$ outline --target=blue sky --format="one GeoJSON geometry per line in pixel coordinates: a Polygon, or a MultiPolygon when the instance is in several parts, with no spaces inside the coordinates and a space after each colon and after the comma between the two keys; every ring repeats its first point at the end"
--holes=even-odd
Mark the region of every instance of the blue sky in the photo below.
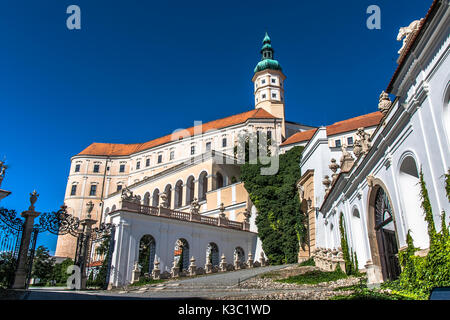
{"type": "MultiPolygon", "coordinates": [[[[377,110],[378,96],[387,86],[396,68],[397,51],[402,46],[396,39],[398,29],[416,19],[424,17],[432,0],[269,1],[137,1],[70,0],[10,1],[0,0],[0,94],[2,133],[0,143],[0,159],[6,158],[9,167],[2,188],[13,192],[0,205],[20,212],[28,207],[29,193],[35,189],[41,195],[35,207],[42,212],[57,210],[63,201],[71,157],[93,142],[132,143],[143,142],[171,133],[174,129],[190,127],[195,120],[208,121],[253,109],[252,75],[254,67],[260,59],[260,48],[265,31],[270,35],[277,59],[287,77],[285,84],[286,116],[288,120],[315,126],[324,125],[377,110]],[[66,7],[76,3],[81,9],[81,30],[68,30],[66,26],[66,7]],[[374,4],[381,8],[381,30],[366,29],[367,7],[374,4]]],[[[55,251],[56,237],[43,234],[37,241],[55,251]]]]}

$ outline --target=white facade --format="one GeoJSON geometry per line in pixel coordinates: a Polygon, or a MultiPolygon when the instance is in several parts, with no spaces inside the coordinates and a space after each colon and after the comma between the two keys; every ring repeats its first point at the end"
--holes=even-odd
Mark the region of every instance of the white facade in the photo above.
{"type": "MultiPolygon", "coordinates": [[[[350,247],[357,255],[360,268],[368,270],[369,282],[378,282],[390,278],[383,257],[388,255],[386,249],[381,250],[377,233],[375,217],[377,210],[375,202],[378,190],[382,189],[387,196],[393,218],[393,222],[386,225],[395,235],[396,250],[402,250],[406,245],[406,234],[410,230],[415,246],[424,249],[429,247],[427,227],[421,207],[419,180],[419,171],[422,170],[431,202],[436,229],[441,230],[441,211],[450,212],[450,207],[445,190],[445,175],[450,167],[449,111],[450,83],[449,31],[450,13],[448,0],[436,3],[434,14],[422,28],[414,46],[404,62],[399,68],[388,90],[396,96],[391,107],[371,137],[371,147],[368,153],[359,157],[349,172],[340,175],[323,201],[325,194],[324,186],[317,181],[316,193],[320,209],[317,213],[316,232],[318,247],[331,248],[340,247],[340,239],[338,226],[340,213],[343,214],[350,247]]],[[[319,147],[302,162],[302,169],[311,161],[317,161],[320,170],[326,165],[319,160],[326,152],[319,147]]],[[[320,145],[320,132],[316,144],[320,145]]],[[[323,178],[317,175],[317,180],[323,178]]]]}
{"type": "MultiPolygon", "coordinates": [[[[116,246],[112,258],[110,283],[114,286],[123,286],[131,283],[134,264],[139,260],[139,246],[141,238],[145,235],[151,235],[155,240],[155,257],[160,263],[159,267],[162,272],[170,272],[174,261],[174,251],[177,240],[182,239],[186,240],[189,246],[189,258],[195,257],[197,267],[204,267],[206,262],[208,244],[212,242],[218,246],[220,256],[225,255],[227,263],[233,264],[235,249],[239,247],[243,249],[246,260],[250,252],[254,258],[257,253],[257,234],[253,232],[208,225],[194,222],[178,220],[155,216],[151,216],[125,211],[120,211],[110,214],[111,222],[116,225],[115,240],[116,246]]],[[[255,229],[251,226],[251,230],[255,229]]]]}

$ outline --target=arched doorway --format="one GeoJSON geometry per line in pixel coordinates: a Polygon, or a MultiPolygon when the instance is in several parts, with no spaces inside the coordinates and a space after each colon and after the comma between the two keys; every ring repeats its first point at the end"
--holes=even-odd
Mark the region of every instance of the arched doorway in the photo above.
{"type": "Polygon", "coordinates": [[[150,193],[148,192],[146,192],[144,196],[143,202],[143,206],[144,205],[148,206],[150,203],[150,193]]]}
{"type": "Polygon", "coordinates": [[[374,264],[378,262],[381,267],[384,280],[396,280],[401,272],[397,257],[398,251],[396,229],[394,221],[394,215],[388,195],[381,186],[377,186],[375,191],[375,196],[373,199],[373,229],[368,231],[376,234],[375,236],[376,244],[372,241],[371,245],[372,249],[372,254],[376,254],[378,259],[374,259],[374,264]]]}
{"type": "Polygon", "coordinates": [[[184,270],[188,270],[189,266],[189,243],[184,239],[182,238],[177,240],[175,244],[174,257],[174,261],[176,261],[176,265],[179,267],[180,271],[184,270]]]}
{"type": "Polygon", "coordinates": [[[138,262],[141,268],[141,273],[142,277],[145,273],[151,273],[153,269],[154,265],[155,253],[156,245],[155,240],[152,235],[146,234],[140,239],[139,248],[139,258],[138,262]]]}
{"type": "Polygon", "coordinates": [[[208,258],[209,263],[213,264],[211,265],[214,266],[219,266],[220,261],[219,256],[219,250],[217,244],[213,243],[215,242],[210,242],[208,245],[206,254],[208,258]]]}
{"type": "Polygon", "coordinates": [[[240,247],[236,247],[234,251],[234,261],[232,262],[236,261],[236,256],[237,258],[237,260],[242,263],[245,263],[245,255],[244,250],[240,247]]]}

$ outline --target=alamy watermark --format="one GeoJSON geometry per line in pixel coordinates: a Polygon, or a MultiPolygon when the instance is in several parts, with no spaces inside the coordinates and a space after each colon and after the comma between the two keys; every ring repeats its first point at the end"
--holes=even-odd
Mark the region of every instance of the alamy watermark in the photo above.
{"type": "Polygon", "coordinates": [[[69,30],[80,30],[81,28],[81,10],[79,6],[77,5],[71,5],[67,7],[66,13],[71,15],[67,17],[66,24],[66,25],[69,30]]]}
{"type": "Polygon", "coordinates": [[[371,15],[366,19],[366,25],[369,30],[380,29],[381,29],[381,10],[379,6],[375,5],[371,5],[367,8],[366,13],[371,15]]]}

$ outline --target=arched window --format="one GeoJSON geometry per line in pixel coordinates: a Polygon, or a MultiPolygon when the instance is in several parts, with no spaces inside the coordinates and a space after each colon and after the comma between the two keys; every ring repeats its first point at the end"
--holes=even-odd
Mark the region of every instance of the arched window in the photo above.
{"type": "Polygon", "coordinates": [[[420,183],[418,169],[415,160],[412,156],[408,155],[402,161],[400,165],[399,176],[398,180],[400,185],[403,208],[403,212],[407,221],[408,229],[410,230],[415,246],[423,249],[428,247],[429,241],[426,224],[423,218],[423,213],[421,207],[420,183]]]}
{"type": "Polygon", "coordinates": [[[224,187],[224,180],[222,174],[219,172],[217,172],[216,175],[216,188],[218,189],[224,187]]]}
{"type": "Polygon", "coordinates": [[[166,185],[164,192],[166,193],[167,197],[166,206],[167,208],[171,208],[172,198],[171,200],[172,192],[172,187],[169,183],[168,185],[166,185]]]}
{"type": "Polygon", "coordinates": [[[159,206],[159,189],[155,189],[153,193],[152,200],[152,206],[155,207],[159,206]]]}
{"type": "Polygon", "coordinates": [[[146,192],[144,196],[143,202],[143,206],[144,205],[148,206],[150,202],[150,193],[148,192],[146,192]]]}
{"type": "Polygon", "coordinates": [[[203,171],[200,175],[198,180],[199,188],[199,193],[198,191],[199,197],[199,201],[205,200],[206,198],[206,194],[208,190],[208,184],[207,173],[203,171]]]}
{"type": "Polygon", "coordinates": [[[113,205],[111,209],[111,213],[112,212],[116,211],[116,205],[113,205]]]}
{"type": "Polygon", "coordinates": [[[444,100],[443,111],[443,115],[444,127],[446,132],[447,140],[448,145],[450,145],[450,86],[448,86],[446,94],[444,100]]]}
{"type": "Polygon", "coordinates": [[[219,250],[217,244],[213,243],[215,242],[210,242],[208,245],[206,254],[208,259],[208,262],[212,264],[212,266],[219,266],[219,250]]]}
{"type": "Polygon", "coordinates": [[[195,177],[191,176],[187,179],[186,186],[186,205],[190,205],[193,200],[194,196],[194,178],[195,177]]]}
{"type": "Polygon", "coordinates": [[[174,257],[174,261],[176,261],[176,265],[179,267],[180,271],[184,270],[188,270],[189,264],[189,243],[184,239],[182,238],[177,240],[175,244],[174,257]]]}
{"type": "Polygon", "coordinates": [[[154,265],[155,255],[156,249],[155,251],[156,245],[155,240],[153,236],[148,234],[143,236],[140,240],[139,247],[139,258],[138,262],[141,268],[141,273],[142,277],[145,273],[151,273],[153,269],[154,265]]]}
{"type": "Polygon", "coordinates": [[[176,183],[175,188],[175,195],[174,208],[177,208],[182,207],[182,203],[183,187],[183,182],[180,180],[176,183]]]}

